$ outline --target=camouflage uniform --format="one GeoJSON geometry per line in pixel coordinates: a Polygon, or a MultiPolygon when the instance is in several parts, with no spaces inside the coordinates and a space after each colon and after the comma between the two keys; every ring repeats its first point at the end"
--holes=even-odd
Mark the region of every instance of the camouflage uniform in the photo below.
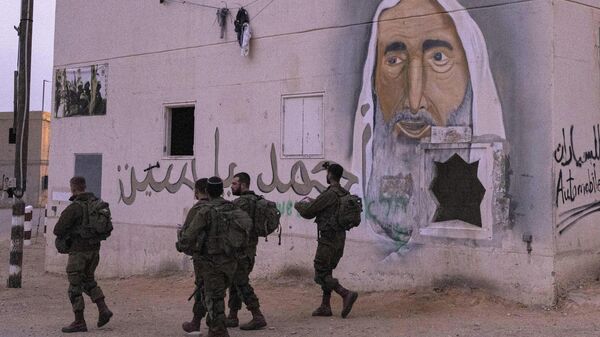
{"type": "Polygon", "coordinates": [[[203,294],[207,313],[207,324],[211,332],[217,333],[226,331],[225,324],[225,307],[224,303],[225,291],[231,284],[237,265],[236,258],[227,256],[219,244],[219,229],[216,223],[211,222],[211,207],[226,203],[228,202],[222,198],[216,198],[203,203],[198,207],[197,211],[186,230],[181,232],[180,244],[191,249],[195,262],[195,270],[199,271],[200,277],[204,284],[203,294]]]}
{"type": "MultiPolygon", "coordinates": [[[[207,312],[203,295],[204,281],[202,280],[200,266],[200,253],[198,249],[194,249],[194,247],[186,247],[183,243],[178,240],[177,245],[177,250],[186,254],[192,256],[195,278],[195,283],[196,289],[194,297],[193,313],[195,317],[204,317],[207,312]]],[[[208,198],[203,198],[198,201],[190,210],[187,215],[181,230],[181,235],[187,231],[194,218],[200,209],[208,202],[208,198]]]]}
{"type": "MultiPolygon", "coordinates": [[[[248,246],[243,255],[238,260],[238,264],[236,272],[233,279],[233,283],[229,290],[229,297],[228,306],[230,310],[239,311],[242,306],[242,299],[249,311],[257,309],[260,307],[258,298],[249,282],[249,276],[254,267],[258,240],[258,236],[253,230],[250,234],[248,246]]],[[[243,192],[240,197],[234,200],[234,204],[243,210],[254,220],[255,207],[258,197],[253,191],[243,192]]]]}
{"type": "Polygon", "coordinates": [[[68,294],[74,312],[83,311],[85,306],[82,294],[84,293],[88,295],[94,303],[105,298],[102,291],[95,281],[94,274],[99,262],[100,241],[96,240],[85,240],[77,233],[78,227],[82,225],[84,211],[78,202],[86,202],[96,197],[91,193],[82,193],[70,198],[73,202],[63,211],[54,229],[54,234],[60,238],[68,235],[70,238],[70,244],[68,260],[66,270],[68,276],[69,284],[68,294]]]}
{"type": "Polygon", "coordinates": [[[337,279],[332,277],[332,272],[337,266],[344,253],[346,234],[345,230],[337,227],[336,215],[338,208],[339,197],[349,193],[339,185],[331,185],[313,201],[296,203],[295,207],[302,217],[308,219],[316,218],[319,236],[318,241],[318,245],[314,260],[315,278],[315,282],[320,285],[324,293],[330,293],[339,283],[337,279]]]}

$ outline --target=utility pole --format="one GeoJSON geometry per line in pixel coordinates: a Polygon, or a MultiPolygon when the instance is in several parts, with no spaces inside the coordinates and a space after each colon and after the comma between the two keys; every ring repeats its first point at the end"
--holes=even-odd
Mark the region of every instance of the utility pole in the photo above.
{"type": "Polygon", "coordinates": [[[43,82],[42,100],[41,110],[42,112],[46,111],[44,110],[45,94],[45,84],[46,82],[50,83],[50,81],[44,79],[43,82]]]}
{"type": "Polygon", "coordinates": [[[7,284],[8,288],[21,288],[21,276],[23,253],[24,220],[25,204],[22,199],[26,190],[27,159],[28,141],[29,115],[31,55],[33,12],[33,0],[22,0],[21,5],[21,18],[18,30],[19,40],[18,101],[17,105],[16,134],[16,151],[15,168],[16,186],[13,199],[10,253],[9,262],[10,262],[9,273],[7,284]]]}
{"type": "Polygon", "coordinates": [[[18,71],[14,71],[14,87],[13,92],[14,90],[13,105],[14,112],[13,115],[13,128],[12,132],[16,134],[17,125],[18,107],[18,71]]]}

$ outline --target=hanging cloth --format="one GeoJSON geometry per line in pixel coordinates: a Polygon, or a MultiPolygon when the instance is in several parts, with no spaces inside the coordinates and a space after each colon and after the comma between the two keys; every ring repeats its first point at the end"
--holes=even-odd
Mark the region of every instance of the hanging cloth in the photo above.
{"type": "Polygon", "coordinates": [[[244,24],[249,24],[250,19],[247,11],[245,8],[241,7],[238,11],[236,15],[236,18],[234,23],[235,27],[235,31],[237,34],[237,39],[240,46],[241,47],[243,46],[244,28],[244,24]]]}
{"type": "Polygon", "coordinates": [[[243,26],[242,40],[241,47],[241,55],[244,56],[248,56],[250,49],[251,29],[249,23],[244,23],[243,26]]]}
{"type": "MultiPolygon", "coordinates": [[[[218,23],[221,28],[221,33],[220,38],[223,39],[225,31],[226,25],[227,20],[226,20],[229,13],[230,12],[228,8],[221,8],[217,10],[217,19],[218,23]]],[[[237,27],[236,30],[237,32],[237,27]]]]}

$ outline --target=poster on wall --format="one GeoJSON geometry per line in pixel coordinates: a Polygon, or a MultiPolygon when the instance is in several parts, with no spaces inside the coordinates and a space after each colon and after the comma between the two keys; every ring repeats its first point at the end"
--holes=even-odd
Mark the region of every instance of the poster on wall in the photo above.
{"type": "Polygon", "coordinates": [[[107,102],[106,93],[108,64],[101,64],[99,65],[93,65],[77,68],[66,68],[56,69],[55,78],[55,117],[87,116],[105,115],[107,102]]]}

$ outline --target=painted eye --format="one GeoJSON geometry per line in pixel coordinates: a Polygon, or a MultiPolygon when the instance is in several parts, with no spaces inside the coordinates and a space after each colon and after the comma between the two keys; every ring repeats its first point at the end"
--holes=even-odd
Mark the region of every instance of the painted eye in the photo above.
{"type": "Polygon", "coordinates": [[[451,69],[452,67],[452,63],[450,62],[450,58],[442,51],[435,51],[435,52],[429,55],[429,57],[428,61],[431,66],[431,67],[435,72],[444,73],[451,69]]]}
{"type": "Polygon", "coordinates": [[[448,58],[443,52],[436,52],[433,56],[434,61],[439,64],[447,62],[448,58]]]}
{"type": "Polygon", "coordinates": [[[397,65],[403,62],[403,60],[398,56],[391,56],[386,58],[386,63],[389,65],[397,65]]]}

